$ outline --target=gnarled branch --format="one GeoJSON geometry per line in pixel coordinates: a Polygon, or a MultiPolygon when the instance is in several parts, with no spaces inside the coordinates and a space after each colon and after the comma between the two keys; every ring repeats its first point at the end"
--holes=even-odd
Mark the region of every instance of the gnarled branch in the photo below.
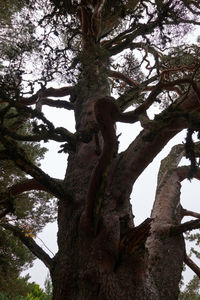
{"type": "Polygon", "coordinates": [[[32,105],[36,103],[38,99],[40,99],[48,97],[62,97],[67,96],[72,94],[74,90],[74,87],[73,87],[69,86],[71,87],[54,88],[42,89],[40,90],[35,94],[30,97],[20,97],[19,102],[24,105],[32,105]]]}
{"type": "Polygon", "coordinates": [[[43,140],[45,141],[49,140],[53,140],[59,142],[68,142],[72,147],[70,148],[74,148],[75,144],[75,136],[71,132],[64,128],[60,127],[48,131],[46,130],[39,132],[41,133],[30,135],[22,135],[14,132],[7,129],[3,129],[5,135],[10,137],[14,139],[14,140],[23,141],[38,142],[43,140]]]}

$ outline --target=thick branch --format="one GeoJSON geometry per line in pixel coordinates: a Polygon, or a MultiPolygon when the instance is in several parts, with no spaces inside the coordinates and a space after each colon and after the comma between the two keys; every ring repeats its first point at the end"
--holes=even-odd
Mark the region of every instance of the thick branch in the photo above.
{"type": "MultiPolygon", "coordinates": [[[[27,179],[27,180],[20,182],[14,185],[9,188],[9,192],[13,195],[21,194],[22,193],[26,191],[35,190],[40,190],[44,191],[49,192],[47,188],[40,183],[34,179],[27,179]]],[[[62,180],[54,179],[55,181],[60,182],[62,180]]]]}
{"type": "Polygon", "coordinates": [[[19,102],[24,105],[32,105],[36,103],[39,98],[42,99],[42,98],[51,97],[62,97],[70,95],[73,93],[74,87],[63,87],[61,88],[57,88],[59,89],[53,88],[49,88],[44,90],[42,89],[37,92],[37,93],[32,96],[27,98],[25,97],[21,97],[19,102]]]}
{"type": "Polygon", "coordinates": [[[40,111],[42,106],[45,105],[58,108],[64,108],[69,110],[73,110],[74,109],[74,105],[70,102],[63,100],[55,100],[47,98],[43,98],[39,100],[36,105],[36,108],[40,111]]]}
{"type": "MultiPolygon", "coordinates": [[[[187,178],[188,178],[188,175],[191,170],[191,167],[189,166],[182,166],[178,168],[177,171],[179,175],[180,181],[182,181],[187,178]]],[[[197,168],[193,175],[193,177],[199,180],[200,180],[200,168],[197,168]]]]}
{"type": "MultiPolygon", "coordinates": [[[[60,127],[56,128],[54,129],[56,130],[48,130],[50,131],[45,130],[40,133],[32,135],[22,135],[14,132],[7,129],[3,129],[5,135],[11,137],[16,140],[23,141],[38,142],[43,140],[45,141],[49,140],[53,140],[59,142],[67,142],[74,148],[76,140],[74,134],[71,133],[71,132],[64,128],[60,127]]],[[[3,152],[2,155],[3,157],[3,152]]]]}
{"type": "Polygon", "coordinates": [[[184,209],[182,209],[182,215],[185,216],[191,216],[197,218],[199,218],[200,220],[200,213],[194,212],[195,211],[191,211],[184,209]]]}
{"type": "Polygon", "coordinates": [[[189,221],[179,225],[173,226],[170,228],[170,234],[171,236],[181,234],[187,231],[190,231],[195,229],[199,229],[200,227],[200,219],[195,220],[189,221]]]}
{"type": "MultiPolygon", "coordinates": [[[[12,210],[13,206],[13,199],[15,198],[11,197],[22,193],[27,191],[34,190],[40,190],[48,192],[50,191],[44,186],[40,183],[34,179],[28,179],[23,181],[13,185],[14,186],[9,187],[7,191],[2,193],[0,193],[0,204],[4,204],[2,205],[9,208],[12,210]]],[[[59,181],[58,179],[54,179],[55,181],[59,181]]]]}
{"type": "MultiPolygon", "coordinates": [[[[184,128],[187,128],[188,122],[184,116],[184,112],[198,111],[200,107],[200,103],[199,98],[196,92],[192,88],[189,93],[185,96],[181,97],[159,115],[151,122],[151,126],[143,130],[134,141],[133,141],[125,152],[123,152],[119,159],[119,163],[117,167],[118,176],[120,176],[123,185],[117,188],[118,190],[118,196],[119,194],[119,190],[120,188],[122,195],[126,189],[126,191],[131,190],[133,184],[138,177],[154,158],[163,148],[172,137],[173,137],[184,128]]],[[[114,186],[118,186],[114,178],[113,183],[114,186]]]]}
{"type": "Polygon", "coordinates": [[[7,223],[0,223],[1,226],[6,229],[12,231],[14,235],[18,237],[27,248],[38,258],[46,265],[46,267],[50,269],[53,261],[47,253],[39,246],[37,244],[31,237],[26,237],[24,233],[18,228],[17,227],[7,223]]]}
{"type": "Polygon", "coordinates": [[[200,279],[200,269],[186,254],[184,260],[184,261],[187,266],[190,267],[191,271],[192,269],[193,271],[200,279]]]}
{"type": "Polygon", "coordinates": [[[62,198],[67,196],[64,191],[61,184],[57,182],[38,167],[36,166],[27,158],[26,154],[23,149],[22,149],[15,143],[10,141],[4,137],[0,137],[0,139],[2,143],[6,149],[9,159],[13,160],[16,165],[26,173],[32,176],[37,181],[46,187],[49,191],[52,194],[59,198],[62,198]]]}

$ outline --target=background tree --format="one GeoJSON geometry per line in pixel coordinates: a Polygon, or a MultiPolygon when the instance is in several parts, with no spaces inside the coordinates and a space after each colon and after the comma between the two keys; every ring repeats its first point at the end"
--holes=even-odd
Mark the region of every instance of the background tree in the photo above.
{"type": "MultiPolygon", "coordinates": [[[[186,254],[183,233],[200,227],[199,213],[188,211],[180,205],[180,182],[186,178],[199,178],[199,144],[193,142],[193,133],[199,131],[199,45],[184,45],[181,39],[190,31],[200,24],[199,17],[200,5],[198,1],[175,0],[171,1],[102,0],[60,1],[47,1],[26,1],[22,9],[12,17],[9,26],[2,29],[1,36],[6,37],[14,50],[9,52],[6,47],[2,50],[0,96],[1,106],[0,141],[2,145],[0,159],[4,162],[14,162],[15,166],[32,177],[24,182],[13,183],[9,189],[14,198],[22,192],[33,190],[46,191],[58,199],[58,252],[52,259],[45,251],[39,247],[32,236],[32,232],[16,220],[11,220],[7,214],[12,212],[4,210],[6,216],[0,224],[3,228],[11,231],[49,268],[52,280],[54,299],[177,299],[182,270],[184,261],[199,277],[199,268],[186,254]],[[176,146],[162,162],[159,173],[155,200],[150,217],[136,228],[133,221],[134,208],[130,203],[130,197],[135,181],[174,135],[187,128],[186,145],[176,146]],[[60,151],[68,154],[68,163],[64,179],[60,180],[50,177],[32,160],[32,156],[24,147],[24,142],[31,147],[32,142],[52,140],[62,143],[60,151]],[[74,113],[76,132],[72,133],[63,127],[55,127],[42,112],[43,105],[70,110],[74,113]],[[134,123],[139,122],[142,129],[124,152],[118,151],[119,139],[115,131],[116,122],[134,123]],[[18,117],[32,120],[30,131],[20,132],[22,122],[13,130],[13,123],[9,126],[9,120],[18,117]],[[159,105],[160,113],[151,119],[148,115],[148,110],[155,104],[159,105]],[[190,159],[190,167],[179,167],[180,159],[183,155],[190,159]],[[194,216],[198,220],[181,223],[182,218],[187,215],[194,216]],[[52,87],[56,80],[60,84],[60,88],[52,87]],[[58,99],[68,96],[65,100],[58,99]]],[[[2,199],[7,207],[10,199],[5,193],[2,199]]]]}
{"type": "Polygon", "coordinates": [[[183,299],[193,300],[198,299],[199,295],[200,282],[199,277],[195,276],[194,276],[190,282],[188,283],[183,292],[180,293],[180,299],[181,299],[185,300],[183,299]]]}
{"type": "MultiPolygon", "coordinates": [[[[5,294],[0,292],[0,296],[2,300],[48,300],[52,299],[50,294],[46,294],[40,287],[39,285],[33,282],[34,283],[30,283],[26,282],[26,290],[28,291],[26,296],[22,296],[19,294],[15,295],[5,294]]],[[[23,291],[24,293],[24,290],[23,291]]]]}
{"type": "MultiPolygon", "coordinates": [[[[0,198],[0,219],[5,222],[9,220],[12,224],[16,224],[23,229],[25,234],[35,236],[44,226],[48,222],[54,220],[54,213],[52,209],[54,205],[51,197],[46,193],[39,191],[30,191],[33,180],[27,180],[26,174],[18,168],[12,161],[2,159],[0,169],[0,185],[1,189],[0,198]]],[[[20,277],[20,273],[24,270],[32,266],[32,263],[35,258],[27,248],[23,244],[19,239],[13,239],[12,233],[1,227],[0,234],[0,291],[7,297],[17,297],[24,296],[32,290],[32,286],[28,282],[29,276],[20,277]]],[[[0,4],[0,18],[1,28],[0,33],[1,47],[0,51],[1,55],[1,62],[0,66],[1,74],[1,84],[6,90],[6,85],[12,86],[12,82],[14,86],[19,78],[19,71],[16,77],[12,71],[14,61],[20,60],[21,52],[17,49],[19,45],[13,44],[13,38],[18,34],[20,30],[17,26],[16,13],[20,11],[25,6],[25,1],[2,1],[0,4]],[[13,28],[14,23],[16,30],[13,28]]],[[[1,124],[4,124],[10,130],[23,134],[27,134],[33,126],[24,113],[21,117],[14,108],[8,109],[4,103],[0,103],[0,108],[1,112],[9,111],[6,119],[1,118],[1,124]]],[[[39,161],[43,158],[47,149],[34,142],[27,144],[26,142],[20,141],[18,144],[23,148],[25,152],[29,153],[30,160],[40,167],[39,161]]],[[[0,150],[4,148],[0,142],[0,150]]],[[[27,33],[27,27],[22,36],[27,33]]]]}

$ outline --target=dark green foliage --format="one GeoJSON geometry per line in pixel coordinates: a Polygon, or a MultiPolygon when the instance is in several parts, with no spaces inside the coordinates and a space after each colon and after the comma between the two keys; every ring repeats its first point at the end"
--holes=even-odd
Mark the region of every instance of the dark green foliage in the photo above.
{"type": "MultiPolygon", "coordinates": [[[[1,1],[0,6],[0,22],[1,26],[0,37],[1,45],[0,54],[0,76],[1,96],[12,97],[17,95],[16,90],[21,83],[21,77],[22,73],[18,70],[19,65],[17,59],[23,60],[33,48],[34,40],[32,35],[34,31],[33,24],[28,19],[24,18],[24,21],[18,25],[15,17],[21,10],[22,18],[26,11],[22,12],[27,1],[10,1],[1,1]]],[[[24,172],[17,168],[14,162],[10,160],[1,160],[0,171],[0,212],[4,212],[8,208],[7,220],[12,220],[13,224],[20,226],[30,226],[31,230],[31,234],[35,234],[43,228],[47,222],[54,220],[54,212],[55,214],[54,202],[47,193],[40,191],[35,191],[25,192],[19,195],[12,195],[9,191],[10,187],[28,179],[24,172]]],[[[33,286],[28,283],[29,276],[21,278],[20,273],[31,266],[34,258],[30,251],[17,239],[13,239],[13,234],[1,227],[0,230],[0,292],[4,294],[0,295],[0,299],[20,299],[21,296],[25,296],[33,290],[33,286]]],[[[0,111],[1,135],[4,128],[14,134],[16,133],[23,136],[29,134],[33,127],[31,121],[27,120],[27,111],[20,115],[20,111],[15,107],[0,103],[0,111]]],[[[19,145],[26,153],[28,159],[37,166],[40,166],[40,161],[44,156],[47,149],[39,145],[41,144],[34,142],[19,142],[15,145],[19,145]]],[[[0,142],[0,151],[4,151],[4,146],[0,142]]],[[[5,218],[0,221],[6,222],[5,218]]],[[[37,298],[28,298],[32,300],[37,298]]]]}
{"type": "Polygon", "coordinates": [[[19,281],[21,280],[22,282],[24,279],[24,289],[23,291],[24,295],[19,293],[15,295],[13,294],[8,293],[0,292],[0,299],[3,300],[50,300],[52,299],[52,295],[45,292],[40,288],[38,284],[32,283],[28,283],[27,284],[26,279],[20,278],[19,281]]]}
{"type": "Polygon", "coordinates": [[[180,293],[179,298],[181,300],[198,300],[200,297],[200,281],[199,277],[195,276],[194,276],[191,281],[187,284],[184,290],[180,293]]]}

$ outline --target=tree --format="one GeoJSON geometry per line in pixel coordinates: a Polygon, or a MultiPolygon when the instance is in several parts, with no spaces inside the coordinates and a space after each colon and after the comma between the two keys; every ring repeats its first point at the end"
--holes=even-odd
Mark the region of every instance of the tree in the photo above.
{"type": "Polygon", "coordinates": [[[189,282],[184,290],[180,295],[180,299],[184,300],[185,299],[191,300],[195,299],[194,300],[199,298],[199,294],[200,282],[199,278],[196,276],[194,276],[190,282],[189,282]]]}
{"type": "Polygon", "coordinates": [[[50,276],[50,274],[48,273],[46,278],[45,281],[44,285],[45,289],[45,292],[47,296],[46,295],[46,300],[51,300],[52,298],[53,292],[53,288],[50,276]]]}
{"type": "MultiPolygon", "coordinates": [[[[0,173],[0,185],[1,189],[0,198],[0,217],[4,222],[9,220],[13,224],[20,226],[25,234],[33,236],[41,230],[46,223],[54,220],[53,211],[52,212],[53,202],[52,197],[46,193],[39,191],[28,191],[32,188],[27,189],[27,178],[26,174],[22,171],[10,160],[1,160],[0,173]]],[[[4,297],[16,297],[25,296],[30,290],[31,285],[28,282],[29,276],[20,277],[20,273],[25,269],[29,268],[35,258],[31,252],[27,249],[19,239],[13,239],[11,232],[1,227],[0,232],[0,291],[7,295],[4,297]]],[[[10,32],[5,40],[2,33],[0,34],[1,46],[0,50],[2,61],[0,65],[1,73],[1,84],[5,84],[8,79],[7,73],[10,69],[8,65],[6,66],[4,58],[12,56],[12,62],[14,50],[16,52],[14,56],[17,61],[19,53],[8,38],[13,38],[15,32],[12,27],[12,20],[14,15],[24,7],[25,1],[18,2],[12,0],[0,2],[0,21],[2,30],[1,33],[6,30],[10,32]]],[[[21,116],[18,114],[15,108],[10,108],[6,119],[0,119],[9,130],[17,131],[22,134],[28,133],[32,129],[32,124],[25,115],[21,116]]],[[[29,155],[32,162],[40,167],[40,161],[43,157],[47,149],[35,142],[27,144],[26,142],[20,141],[19,144],[29,155]]],[[[0,108],[1,112],[7,110],[5,103],[0,102],[0,108]]],[[[4,146],[0,142],[0,150],[3,150],[4,146]]],[[[32,180],[28,180],[30,187],[32,180]]]]}
{"type": "MultiPolygon", "coordinates": [[[[13,45],[15,50],[11,54],[5,49],[1,64],[9,68],[2,70],[0,95],[1,103],[6,106],[1,109],[1,133],[0,140],[3,146],[0,152],[0,158],[3,162],[12,161],[21,170],[32,177],[23,186],[23,190],[40,190],[47,191],[58,199],[58,253],[52,258],[19,226],[10,222],[8,218],[0,223],[2,227],[13,232],[49,269],[53,286],[53,299],[178,299],[178,287],[184,262],[190,266],[199,277],[199,268],[186,254],[183,233],[200,227],[200,214],[184,209],[180,203],[180,182],[186,178],[199,178],[198,158],[199,154],[199,144],[193,142],[193,134],[199,131],[199,45],[187,45],[182,43],[183,36],[200,24],[199,17],[200,5],[198,1],[175,0],[157,1],[115,0],[65,1],[53,0],[49,1],[27,1],[22,10],[12,20],[11,25],[15,31],[23,23],[23,32],[15,37],[13,45]],[[183,129],[187,129],[187,133],[185,145],[176,145],[162,162],[158,177],[157,191],[151,217],[138,226],[134,225],[130,196],[135,182],[145,169],[169,141],[183,129]],[[20,146],[19,140],[27,143],[52,140],[62,143],[60,151],[68,154],[68,163],[64,180],[53,179],[31,160],[31,156],[20,146]],[[63,127],[55,127],[41,111],[44,105],[73,111],[77,131],[73,134],[63,127]],[[141,132],[121,154],[118,149],[119,139],[114,128],[118,121],[133,124],[137,122],[141,123],[141,132]],[[17,115],[32,119],[32,130],[25,133],[11,130],[6,124],[11,109],[15,110],[17,115]],[[152,119],[148,118],[147,111],[156,104],[160,107],[160,113],[152,119]],[[190,166],[179,166],[180,160],[185,155],[190,161],[190,166]],[[196,220],[180,223],[185,215],[194,216],[196,220]],[[55,82],[63,87],[52,87],[55,82]],[[68,95],[70,99],[59,99],[68,95]]],[[[1,33],[11,42],[9,31],[5,28],[1,33]]],[[[15,189],[19,193],[11,193],[14,197],[23,191],[17,188],[23,185],[19,181],[15,189]]]]}
{"type": "Polygon", "coordinates": [[[5,294],[0,292],[0,296],[2,300],[47,300],[51,299],[49,294],[47,294],[41,289],[39,285],[33,282],[34,283],[26,283],[27,286],[26,287],[29,292],[28,292],[26,296],[16,295],[5,294]]]}

